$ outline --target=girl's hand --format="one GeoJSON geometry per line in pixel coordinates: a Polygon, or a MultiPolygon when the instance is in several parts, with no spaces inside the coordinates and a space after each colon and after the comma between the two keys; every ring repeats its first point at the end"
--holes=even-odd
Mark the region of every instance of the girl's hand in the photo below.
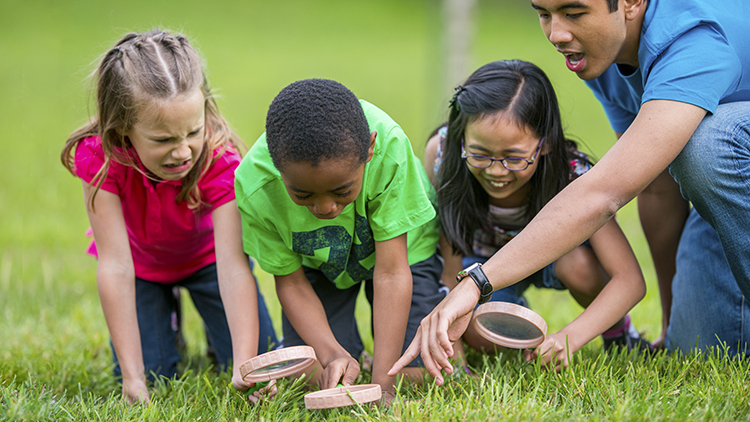
{"type": "Polygon", "coordinates": [[[531,362],[541,355],[542,364],[548,369],[553,368],[558,372],[568,367],[570,358],[572,355],[573,351],[567,349],[567,344],[568,336],[559,332],[546,337],[543,343],[533,350],[525,350],[526,361],[531,362]]]}
{"type": "Polygon", "coordinates": [[[141,378],[129,379],[123,379],[122,390],[123,398],[130,404],[138,403],[146,405],[150,403],[150,398],[148,390],[146,386],[145,377],[139,377],[141,378]]]}
{"type": "MultiPolygon", "coordinates": [[[[276,380],[272,380],[264,386],[248,393],[247,397],[250,402],[257,404],[260,400],[265,399],[269,399],[276,395],[278,391],[276,385],[276,380]]],[[[250,387],[259,387],[257,383],[250,387]]]]}
{"type": "Polygon", "coordinates": [[[239,366],[235,366],[233,370],[232,381],[232,385],[235,390],[242,392],[246,391],[249,388],[253,386],[249,383],[248,383],[243,379],[239,369],[239,366]]]}
{"type": "Polygon", "coordinates": [[[244,392],[249,390],[247,397],[252,403],[256,403],[264,398],[272,398],[278,391],[276,385],[276,381],[272,380],[265,385],[259,388],[258,383],[247,383],[242,377],[238,366],[233,370],[232,385],[237,391],[244,392]]]}
{"type": "Polygon", "coordinates": [[[651,349],[654,350],[662,350],[666,348],[665,342],[666,338],[666,329],[663,329],[659,336],[653,341],[651,343],[651,349]]]}
{"type": "Polygon", "coordinates": [[[442,385],[444,381],[441,373],[441,369],[450,375],[453,371],[453,366],[449,359],[455,355],[452,345],[466,330],[471,320],[473,310],[479,299],[479,291],[474,283],[470,280],[459,284],[423,319],[412,342],[403,355],[388,372],[388,376],[394,376],[416,357],[420,355],[429,374],[434,377],[437,385],[442,385]]]}
{"type": "Polygon", "coordinates": [[[321,389],[328,389],[336,387],[339,382],[344,386],[352,386],[360,372],[360,367],[358,361],[353,358],[348,353],[333,358],[326,366],[322,373],[319,381],[321,389]]]}

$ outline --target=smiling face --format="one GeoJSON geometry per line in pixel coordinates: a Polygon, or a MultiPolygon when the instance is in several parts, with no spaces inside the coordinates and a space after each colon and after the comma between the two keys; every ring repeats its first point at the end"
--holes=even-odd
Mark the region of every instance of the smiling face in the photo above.
{"type": "Polygon", "coordinates": [[[180,180],[188,174],[198,160],[204,147],[205,98],[203,94],[199,89],[191,94],[177,97],[159,102],[144,108],[138,115],[138,122],[128,131],[124,133],[137,153],[142,164],[155,177],[164,180],[180,180]]]}
{"type": "Polygon", "coordinates": [[[617,10],[611,13],[606,0],[531,0],[532,7],[537,10],[541,27],[548,39],[565,58],[567,67],[582,79],[589,80],[597,78],[614,63],[626,64],[637,67],[637,36],[628,36],[629,23],[633,18],[632,0],[621,1],[617,10]]]}
{"type": "MultiPolygon", "coordinates": [[[[468,124],[464,136],[464,145],[466,153],[483,155],[495,158],[519,157],[531,160],[537,150],[541,141],[528,126],[518,124],[505,116],[503,112],[498,112],[468,124]]],[[[483,169],[475,168],[466,163],[468,169],[490,197],[489,202],[494,205],[505,208],[519,207],[526,204],[528,193],[530,189],[529,181],[537,169],[539,157],[523,171],[509,171],[499,162],[494,162],[490,167],[483,169]]]]}

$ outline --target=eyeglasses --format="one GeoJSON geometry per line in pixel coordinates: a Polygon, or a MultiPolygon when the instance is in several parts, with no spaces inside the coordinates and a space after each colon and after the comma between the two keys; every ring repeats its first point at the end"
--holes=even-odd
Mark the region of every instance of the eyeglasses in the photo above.
{"type": "Polygon", "coordinates": [[[464,143],[462,140],[462,153],[461,158],[465,159],[470,166],[481,169],[485,169],[491,167],[494,162],[499,161],[507,170],[514,171],[521,171],[527,169],[529,165],[534,163],[540,151],[545,138],[543,138],[540,142],[533,157],[529,160],[519,157],[509,157],[498,159],[482,155],[474,154],[467,154],[464,147],[464,143]]]}

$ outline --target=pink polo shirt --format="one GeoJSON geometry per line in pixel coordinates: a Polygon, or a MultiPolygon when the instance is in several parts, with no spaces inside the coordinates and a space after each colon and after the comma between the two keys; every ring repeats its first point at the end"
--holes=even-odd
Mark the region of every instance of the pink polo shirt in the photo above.
{"type": "MultiPolygon", "coordinates": [[[[161,283],[169,283],[181,280],[207,265],[215,262],[214,239],[211,211],[221,205],[235,199],[234,182],[234,171],[242,159],[233,148],[229,148],[215,161],[198,183],[202,199],[211,207],[195,211],[189,209],[186,200],[178,204],[175,200],[181,188],[181,181],[163,181],[155,184],[134,168],[112,161],[106,178],[100,188],[120,197],[134,264],[135,275],[145,280],[161,283]]],[[[75,151],[75,168],[77,176],[89,184],[105,161],[100,137],[90,137],[80,141],[75,151]]],[[[95,243],[93,241],[87,252],[98,257],[95,243]]]]}

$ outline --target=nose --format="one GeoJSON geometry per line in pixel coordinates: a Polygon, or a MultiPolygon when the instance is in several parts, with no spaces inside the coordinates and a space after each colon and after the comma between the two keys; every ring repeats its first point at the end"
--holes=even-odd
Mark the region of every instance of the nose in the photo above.
{"type": "Polygon", "coordinates": [[[190,146],[186,139],[182,141],[172,151],[172,157],[177,160],[185,160],[191,157],[192,151],[190,146]]]}
{"type": "Polygon", "coordinates": [[[484,170],[486,173],[492,175],[504,175],[510,172],[500,161],[493,161],[492,165],[484,170]]]}
{"type": "Polygon", "coordinates": [[[335,201],[330,198],[324,197],[317,201],[313,205],[313,211],[318,215],[328,215],[334,213],[337,209],[337,205],[335,201]]]}
{"type": "Polygon", "coordinates": [[[548,39],[552,44],[556,46],[563,45],[572,41],[572,35],[563,21],[553,15],[550,19],[548,34],[548,39]]]}

